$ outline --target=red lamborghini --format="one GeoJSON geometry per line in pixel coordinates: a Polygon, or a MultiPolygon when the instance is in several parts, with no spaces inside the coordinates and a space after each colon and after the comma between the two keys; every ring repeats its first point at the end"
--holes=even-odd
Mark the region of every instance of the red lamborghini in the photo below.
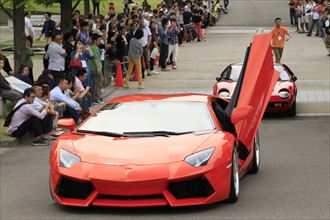
{"type": "MultiPolygon", "coordinates": [[[[292,117],[296,115],[296,107],[297,87],[295,83],[297,78],[289,68],[284,64],[274,64],[274,69],[280,72],[280,76],[276,84],[265,112],[272,113],[283,113],[287,115],[292,117]]],[[[239,64],[231,64],[225,68],[225,69],[217,79],[217,83],[213,86],[213,94],[218,95],[222,98],[230,100],[232,94],[236,86],[236,83],[242,69],[242,64],[238,63],[239,64]]]]}
{"type": "Polygon", "coordinates": [[[101,206],[124,207],[205,205],[224,200],[235,203],[239,195],[239,179],[246,173],[256,173],[259,168],[260,153],[258,127],[279,74],[273,67],[271,49],[269,45],[271,35],[259,35],[254,37],[253,43],[247,50],[243,66],[245,70],[238,80],[238,84],[230,102],[215,96],[192,94],[160,95],[133,95],[116,98],[108,102],[76,128],[72,119],[63,119],[58,124],[71,130],[71,133],[62,135],[54,142],[50,155],[50,191],[53,198],[59,204],[69,206],[101,206]]]}

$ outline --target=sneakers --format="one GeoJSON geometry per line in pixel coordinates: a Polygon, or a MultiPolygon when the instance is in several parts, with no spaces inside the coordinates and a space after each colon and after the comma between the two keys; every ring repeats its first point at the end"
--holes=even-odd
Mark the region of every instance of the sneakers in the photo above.
{"type": "Polygon", "coordinates": [[[62,130],[56,129],[56,131],[52,134],[51,135],[51,136],[56,137],[57,137],[64,133],[64,131],[62,130]]]}
{"type": "Polygon", "coordinates": [[[100,99],[96,100],[95,101],[94,99],[93,104],[103,104],[104,102],[100,99]]]}
{"type": "Polygon", "coordinates": [[[40,136],[35,138],[34,138],[32,142],[32,145],[35,146],[45,146],[49,145],[50,141],[50,140],[43,137],[44,136],[40,136]]]}
{"type": "Polygon", "coordinates": [[[151,72],[152,75],[156,75],[160,73],[154,70],[152,71],[151,72]]]}
{"type": "Polygon", "coordinates": [[[138,89],[145,89],[145,87],[141,85],[140,86],[139,84],[138,89]]]}
{"type": "Polygon", "coordinates": [[[172,69],[175,70],[177,69],[176,64],[174,62],[172,65],[172,69]]]}

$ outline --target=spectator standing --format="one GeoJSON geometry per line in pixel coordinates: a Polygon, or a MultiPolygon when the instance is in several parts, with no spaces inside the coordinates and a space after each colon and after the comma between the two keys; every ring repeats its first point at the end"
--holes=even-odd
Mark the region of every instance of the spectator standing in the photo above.
{"type": "Polygon", "coordinates": [[[44,48],[45,52],[45,54],[43,56],[43,64],[44,70],[48,69],[49,63],[49,56],[47,52],[48,50],[49,44],[46,44],[44,48]]]}
{"type": "Polygon", "coordinates": [[[283,27],[282,24],[281,18],[276,18],[275,21],[275,27],[271,30],[272,40],[271,45],[275,56],[276,62],[276,63],[280,63],[281,61],[282,56],[284,48],[286,38],[284,37],[288,36],[287,40],[291,38],[291,36],[287,29],[288,28],[283,27]]]}
{"type": "Polygon", "coordinates": [[[25,65],[21,65],[19,69],[19,74],[15,77],[30,85],[32,85],[32,82],[29,76],[29,67],[25,65]]]}
{"type": "Polygon", "coordinates": [[[8,100],[12,102],[14,106],[15,106],[18,101],[22,98],[22,94],[14,90],[10,84],[8,82],[3,76],[1,72],[4,66],[4,60],[3,56],[0,56],[0,95],[4,100],[8,100]]]}
{"type": "Polygon", "coordinates": [[[69,73],[69,67],[71,58],[70,55],[74,49],[75,49],[73,44],[74,42],[74,38],[72,33],[65,33],[63,37],[63,48],[66,52],[67,56],[65,58],[65,72],[68,73],[69,73]]]}
{"type": "Polygon", "coordinates": [[[100,5],[100,0],[93,0],[93,14],[95,15],[99,15],[100,13],[100,7],[99,9],[100,5]]]}
{"type": "Polygon", "coordinates": [[[99,44],[100,46],[103,37],[97,34],[93,34],[92,36],[93,44],[91,48],[93,55],[93,59],[89,60],[88,64],[89,64],[90,69],[91,73],[93,86],[92,87],[92,92],[93,102],[98,104],[103,102],[102,101],[100,95],[101,89],[103,82],[102,66],[101,59],[101,53],[99,48],[99,44]]]}
{"type": "Polygon", "coordinates": [[[290,0],[289,6],[290,12],[289,10],[290,14],[290,17],[291,27],[296,26],[297,26],[297,22],[298,22],[297,20],[295,7],[297,0],[290,0]]]}
{"type": "Polygon", "coordinates": [[[86,45],[90,45],[92,44],[92,40],[89,34],[89,26],[87,22],[82,22],[80,31],[79,35],[79,39],[86,45]]]}
{"type": "Polygon", "coordinates": [[[304,15],[305,29],[307,33],[309,30],[309,25],[311,21],[311,14],[312,14],[311,10],[313,6],[312,7],[313,1],[314,0],[307,0],[307,2],[304,2],[304,15]]]}
{"type": "Polygon", "coordinates": [[[229,0],[224,0],[224,8],[227,13],[229,12],[227,12],[228,10],[229,0]]]}
{"type": "Polygon", "coordinates": [[[185,39],[188,33],[189,36],[188,42],[190,42],[192,38],[192,17],[193,15],[188,5],[187,5],[185,6],[184,7],[183,17],[184,25],[184,37],[185,39]]]}
{"type": "Polygon", "coordinates": [[[161,67],[161,71],[168,71],[166,68],[166,63],[168,55],[169,46],[168,33],[167,35],[168,27],[168,19],[164,17],[162,20],[161,24],[159,26],[158,31],[160,39],[160,54],[159,63],[161,67]]]}
{"type": "Polygon", "coordinates": [[[311,15],[312,21],[311,19],[311,24],[310,24],[307,36],[311,36],[315,25],[316,25],[316,32],[315,36],[318,36],[319,34],[319,27],[320,11],[320,6],[319,8],[320,4],[317,2],[319,1],[315,1],[315,2],[312,7],[311,12],[312,13],[311,15]]]}
{"type": "Polygon", "coordinates": [[[32,49],[30,45],[30,41],[28,40],[26,40],[25,45],[25,64],[29,69],[29,77],[32,83],[34,83],[33,70],[33,65],[32,56],[34,56],[34,51],[32,49]]]}
{"type": "Polygon", "coordinates": [[[178,26],[175,18],[172,18],[171,21],[171,25],[168,29],[169,45],[167,61],[167,63],[170,59],[171,54],[173,54],[173,60],[172,69],[175,70],[176,70],[178,52],[179,48],[178,44],[179,40],[179,38],[180,30],[178,26]]]}
{"type": "Polygon", "coordinates": [[[45,108],[40,112],[34,109],[31,104],[34,102],[35,96],[35,91],[31,88],[29,88],[24,91],[23,98],[15,106],[12,112],[13,114],[10,122],[8,128],[8,132],[11,136],[16,137],[20,137],[24,136],[28,132],[32,132],[35,137],[32,142],[32,145],[48,145],[50,141],[49,140],[49,134],[52,128],[52,122],[48,114],[51,110],[48,104],[46,104],[45,108]]]}
{"type": "MultiPolygon", "coordinates": [[[[145,20],[144,18],[140,18],[138,22],[138,29],[142,30],[144,34],[143,33],[143,37],[140,40],[141,43],[143,48],[143,59],[145,66],[146,71],[147,69],[147,74],[151,76],[149,64],[150,54],[149,46],[151,41],[151,32],[148,26],[145,26],[145,20]]],[[[149,23],[149,22],[150,21],[146,22],[149,23]]]]}
{"type": "Polygon", "coordinates": [[[67,55],[65,49],[62,48],[62,36],[61,32],[57,32],[53,35],[51,43],[49,45],[47,53],[48,53],[49,59],[49,66],[48,68],[52,71],[55,78],[55,80],[57,80],[65,75],[65,59],[67,55]]]}
{"type": "Polygon", "coordinates": [[[41,31],[41,33],[38,39],[39,40],[41,39],[42,35],[45,35],[46,43],[48,44],[51,39],[51,37],[55,34],[56,28],[56,23],[55,21],[51,19],[52,14],[49,12],[45,12],[44,17],[45,21],[43,27],[41,31]]]}
{"type": "MultiPolygon", "coordinates": [[[[91,88],[92,84],[92,78],[89,66],[89,60],[92,60],[94,57],[93,53],[90,46],[84,46],[83,42],[79,40],[75,42],[75,50],[72,51],[70,57],[72,61],[72,59],[79,60],[81,63],[81,68],[85,70],[87,72],[87,76],[86,85],[90,86],[91,88]]],[[[79,69],[78,69],[71,67],[71,79],[74,79],[79,69]]]]}
{"type": "Polygon", "coordinates": [[[128,56],[129,62],[128,71],[125,78],[124,85],[125,88],[129,88],[128,82],[132,73],[134,66],[137,70],[138,74],[138,89],[142,89],[146,88],[143,85],[142,79],[141,64],[141,59],[143,52],[143,48],[142,44],[140,40],[143,36],[143,30],[139,29],[137,29],[135,33],[135,37],[130,41],[129,48],[128,56]]]}
{"type": "Polygon", "coordinates": [[[33,44],[33,40],[35,37],[35,31],[33,27],[33,25],[31,21],[28,17],[29,13],[28,11],[25,11],[25,33],[26,37],[30,42],[30,44],[31,48],[33,44]]]}
{"type": "MultiPolygon", "coordinates": [[[[116,56],[118,60],[122,63],[126,61],[127,59],[127,47],[128,43],[126,37],[126,29],[124,26],[120,26],[118,29],[118,35],[116,38],[116,56]]],[[[123,73],[125,75],[127,71],[125,66],[124,64],[122,65],[123,73]]]]}
{"type": "Polygon", "coordinates": [[[92,30],[93,32],[97,30],[100,30],[100,28],[103,24],[103,21],[102,16],[98,15],[97,17],[96,15],[95,22],[92,27],[92,30]]]}

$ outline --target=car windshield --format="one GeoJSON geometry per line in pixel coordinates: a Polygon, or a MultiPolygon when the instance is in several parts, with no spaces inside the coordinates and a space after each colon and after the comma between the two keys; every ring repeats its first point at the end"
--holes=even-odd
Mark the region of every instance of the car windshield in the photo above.
{"type": "Polygon", "coordinates": [[[115,103],[111,103],[105,106],[98,112],[87,120],[79,129],[78,131],[91,133],[92,130],[94,134],[103,132],[119,134],[156,132],[157,134],[166,132],[166,134],[173,135],[175,132],[180,133],[188,132],[209,131],[214,130],[215,126],[208,109],[206,103],[198,102],[169,102],[148,101],[144,102],[135,102],[115,103]]]}
{"type": "MultiPolygon", "coordinates": [[[[240,65],[233,65],[225,72],[224,72],[220,79],[227,80],[237,81],[239,77],[241,70],[242,66],[240,65]]],[[[274,66],[275,70],[276,70],[280,72],[280,76],[278,80],[279,81],[285,81],[290,80],[290,76],[286,69],[282,66],[280,65],[276,65],[274,66]]]]}

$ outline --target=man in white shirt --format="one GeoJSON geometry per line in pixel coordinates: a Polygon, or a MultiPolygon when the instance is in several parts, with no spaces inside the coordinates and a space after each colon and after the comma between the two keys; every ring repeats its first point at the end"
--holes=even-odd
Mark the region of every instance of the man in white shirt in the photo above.
{"type": "MultiPolygon", "coordinates": [[[[142,44],[143,48],[143,57],[145,65],[145,68],[147,71],[148,76],[151,76],[149,64],[150,56],[150,51],[149,47],[151,40],[151,36],[152,34],[148,26],[145,26],[145,20],[144,18],[140,18],[138,22],[138,29],[139,29],[143,30],[144,34],[142,38],[139,40],[142,44]]],[[[144,71],[142,71],[143,75],[143,79],[144,77],[144,71]]]]}
{"type": "Polygon", "coordinates": [[[81,120],[79,116],[79,111],[81,111],[81,108],[78,102],[75,101],[70,97],[66,94],[66,92],[69,86],[69,81],[71,80],[65,77],[63,77],[59,79],[59,81],[58,86],[51,90],[50,95],[50,99],[58,103],[63,102],[66,104],[66,108],[64,112],[63,113],[64,117],[66,117],[73,118],[77,124],[80,124],[81,120]]]}
{"type": "Polygon", "coordinates": [[[49,68],[52,72],[54,76],[54,77],[58,82],[58,79],[63,77],[65,74],[64,75],[65,65],[65,58],[67,55],[65,49],[62,48],[62,34],[60,31],[56,31],[56,33],[52,36],[52,40],[50,44],[49,45],[47,53],[49,58],[49,63],[48,70],[49,68]]]}
{"type": "Polygon", "coordinates": [[[33,40],[35,37],[35,33],[32,22],[31,21],[28,17],[27,17],[29,13],[27,12],[29,11],[25,11],[25,33],[26,37],[30,42],[30,47],[32,47],[33,41],[33,40]]]}

